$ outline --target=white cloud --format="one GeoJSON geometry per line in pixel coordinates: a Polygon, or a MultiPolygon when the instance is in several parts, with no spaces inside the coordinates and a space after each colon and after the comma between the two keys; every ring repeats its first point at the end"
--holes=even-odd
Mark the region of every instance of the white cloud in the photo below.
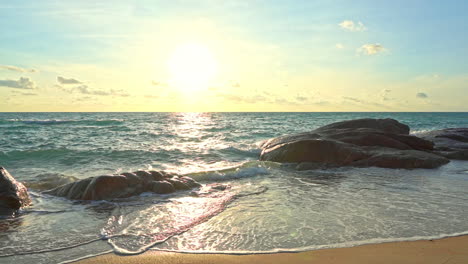
{"type": "Polygon", "coordinates": [[[16,80],[4,79],[6,80],[0,80],[0,86],[11,88],[22,89],[34,89],[36,88],[36,84],[30,79],[26,77],[20,77],[20,79],[16,80]]]}
{"type": "Polygon", "coordinates": [[[35,69],[31,69],[23,68],[19,67],[10,65],[0,65],[0,69],[2,69],[12,71],[25,73],[28,72],[34,73],[39,71],[35,69]]]}
{"type": "Polygon", "coordinates": [[[355,23],[354,21],[350,20],[345,20],[337,25],[346,30],[354,32],[358,32],[367,30],[367,29],[362,22],[359,22],[355,23]]]}
{"type": "Polygon", "coordinates": [[[344,45],[340,43],[338,43],[334,46],[338,49],[344,49],[344,45]]]}
{"type": "Polygon", "coordinates": [[[377,44],[366,44],[360,47],[357,51],[360,53],[367,55],[374,55],[385,51],[388,49],[385,49],[381,44],[375,43],[377,44]]]}

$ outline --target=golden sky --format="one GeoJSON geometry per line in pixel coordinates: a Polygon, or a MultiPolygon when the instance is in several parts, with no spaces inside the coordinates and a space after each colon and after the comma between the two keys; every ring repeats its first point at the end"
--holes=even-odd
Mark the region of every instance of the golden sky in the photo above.
{"type": "Polygon", "coordinates": [[[24,1],[0,5],[0,98],[0,111],[276,111],[468,111],[468,64],[466,58],[468,48],[467,19],[459,5],[467,6],[468,4],[449,1],[442,5],[437,1],[393,1],[389,3],[334,1],[187,1],[121,1],[112,2],[80,1],[24,1]]]}

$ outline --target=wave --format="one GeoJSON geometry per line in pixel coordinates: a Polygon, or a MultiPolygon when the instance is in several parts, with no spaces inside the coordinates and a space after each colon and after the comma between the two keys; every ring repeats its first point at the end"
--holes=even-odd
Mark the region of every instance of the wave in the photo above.
{"type": "MultiPolygon", "coordinates": [[[[32,150],[10,151],[6,152],[0,151],[0,160],[4,161],[19,160],[23,159],[46,160],[62,161],[65,159],[76,159],[93,160],[97,157],[106,158],[126,159],[124,158],[133,159],[151,156],[168,157],[171,152],[176,154],[180,152],[176,151],[170,151],[160,150],[156,152],[141,150],[101,150],[103,149],[95,150],[77,150],[65,148],[57,148],[55,149],[42,149],[32,150]]],[[[77,163],[80,160],[76,160],[77,163]]]]}
{"type": "Polygon", "coordinates": [[[101,231],[102,239],[107,240],[117,253],[125,255],[139,254],[158,244],[162,243],[173,237],[181,234],[223,212],[227,205],[239,198],[251,195],[256,195],[266,192],[268,188],[261,186],[257,187],[249,186],[245,186],[241,189],[227,188],[222,191],[217,191],[216,184],[211,186],[204,186],[196,197],[183,197],[172,199],[167,203],[158,203],[141,209],[136,206],[124,207],[120,207],[109,219],[106,226],[101,231]]]}
{"type": "Polygon", "coordinates": [[[186,175],[193,178],[198,181],[223,181],[237,179],[254,177],[260,175],[266,175],[270,173],[269,168],[275,168],[280,167],[280,164],[274,162],[264,161],[248,161],[235,166],[216,169],[203,171],[198,172],[188,173],[186,175]]]}
{"type": "Polygon", "coordinates": [[[61,120],[55,119],[33,120],[10,119],[9,119],[5,120],[0,120],[0,124],[5,125],[19,124],[32,125],[42,125],[46,126],[51,125],[80,125],[97,126],[101,126],[120,125],[124,123],[124,120],[119,119],[89,120],[61,120]]]}
{"type": "Polygon", "coordinates": [[[48,190],[62,185],[76,181],[78,178],[72,176],[68,176],[63,174],[57,173],[43,173],[35,176],[31,179],[23,182],[27,188],[29,188],[37,190],[48,190]]]}
{"type": "Polygon", "coordinates": [[[255,158],[260,156],[261,150],[260,148],[252,148],[246,149],[238,148],[230,146],[231,147],[229,147],[219,150],[219,152],[229,154],[239,155],[242,156],[255,157],[255,158]]]}
{"type": "Polygon", "coordinates": [[[446,234],[442,234],[431,236],[420,236],[406,237],[384,238],[376,238],[364,240],[351,241],[340,243],[320,245],[313,245],[296,248],[277,248],[269,250],[261,250],[257,251],[241,250],[224,251],[210,250],[182,250],[162,249],[155,247],[148,250],[154,251],[165,252],[183,253],[194,254],[220,254],[237,255],[260,254],[292,253],[297,253],[315,250],[337,248],[347,248],[359,246],[363,245],[387,243],[398,242],[423,241],[431,240],[435,240],[453,237],[456,237],[468,235],[468,231],[463,231],[465,232],[461,232],[446,234]]]}

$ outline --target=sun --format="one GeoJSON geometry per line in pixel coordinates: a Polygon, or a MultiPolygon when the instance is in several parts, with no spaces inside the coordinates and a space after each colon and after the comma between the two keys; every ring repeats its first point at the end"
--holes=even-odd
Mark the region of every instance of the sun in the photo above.
{"type": "Polygon", "coordinates": [[[191,42],[182,44],[176,47],[168,60],[168,69],[170,77],[170,84],[175,87],[180,89],[186,92],[191,91],[197,91],[203,89],[207,89],[211,82],[217,74],[218,65],[214,55],[209,48],[200,43],[191,42]]]}

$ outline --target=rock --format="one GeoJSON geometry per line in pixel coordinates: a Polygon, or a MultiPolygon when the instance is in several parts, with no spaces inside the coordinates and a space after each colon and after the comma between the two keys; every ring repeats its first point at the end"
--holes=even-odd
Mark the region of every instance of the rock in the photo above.
{"type": "Polygon", "coordinates": [[[367,128],[382,131],[393,134],[404,134],[408,135],[410,130],[409,126],[401,123],[396,120],[387,118],[388,119],[373,119],[368,118],[364,119],[360,119],[343,121],[330,124],[317,129],[317,131],[325,130],[326,131],[341,129],[350,129],[367,128]]]}
{"type": "Polygon", "coordinates": [[[31,200],[28,193],[27,188],[21,183],[17,181],[9,174],[7,170],[0,166],[0,214],[8,214],[23,207],[27,206],[31,204],[31,200]]]}
{"type": "Polygon", "coordinates": [[[186,184],[187,185],[191,188],[194,188],[201,187],[201,184],[197,182],[191,178],[186,176],[181,176],[183,177],[179,177],[179,180],[186,184]]]}
{"type": "Polygon", "coordinates": [[[175,189],[180,190],[188,190],[192,188],[178,179],[176,178],[172,178],[170,179],[166,179],[167,182],[171,183],[174,187],[175,189]]]}
{"type": "Polygon", "coordinates": [[[432,142],[409,134],[409,127],[392,119],[359,119],[330,124],[309,132],[275,138],[266,141],[261,144],[262,150],[260,159],[269,161],[293,163],[305,163],[296,167],[301,170],[326,166],[344,166],[398,168],[434,168],[450,162],[446,158],[429,153],[434,147],[432,142]]]}
{"type": "Polygon", "coordinates": [[[418,133],[418,136],[427,140],[433,141],[435,145],[434,152],[435,153],[450,159],[468,160],[468,128],[449,128],[447,129],[435,130],[433,131],[418,133]]]}
{"type": "Polygon", "coordinates": [[[415,150],[386,150],[378,149],[380,150],[373,151],[373,153],[369,158],[360,160],[352,163],[351,166],[362,167],[378,167],[398,169],[398,168],[405,169],[424,168],[429,169],[438,167],[443,165],[449,162],[449,160],[440,156],[431,153],[415,150]]]}
{"type": "Polygon", "coordinates": [[[154,192],[160,194],[165,194],[174,192],[177,190],[185,190],[199,187],[199,183],[188,177],[179,177],[168,173],[153,171],[149,172],[143,171],[138,171],[133,173],[123,173],[120,175],[106,175],[84,179],[72,183],[66,184],[45,192],[44,193],[76,200],[106,200],[118,198],[123,198],[138,195],[144,192],[154,192]]]}
{"type": "Polygon", "coordinates": [[[155,193],[160,194],[166,194],[174,192],[175,190],[174,186],[169,182],[167,181],[153,181],[150,186],[151,186],[150,190],[155,193]]]}
{"type": "Polygon", "coordinates": [[[104,175],[97,177],[93,178],[86,187],[86,188],[82,195],[82,200],[100,200],[116,198],[122,198],[132,196],[135,188],[131,188],[128,180],[125,176],[121,175],[104,175]]]}

